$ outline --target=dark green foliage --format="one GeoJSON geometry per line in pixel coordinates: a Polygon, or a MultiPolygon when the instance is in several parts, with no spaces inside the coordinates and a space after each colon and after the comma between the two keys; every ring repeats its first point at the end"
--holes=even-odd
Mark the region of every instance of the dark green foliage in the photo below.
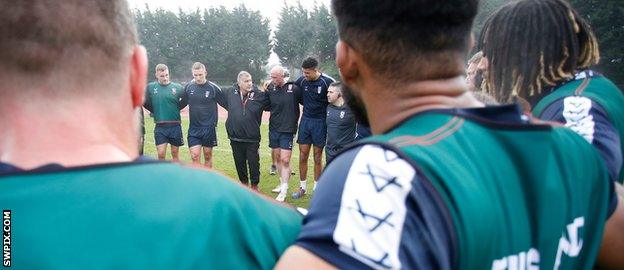
{"type": "Polygon", "coordinates": [[[278,54],[283,65],[292,70],[300,69],[301,64],[304,59],[309,56],[313,56],[319,60],[321,71],[335,78],[339,78],[337,69],[335,65],[335,45],[338,40],[338,36],[335,19],[331,14],[328,8],[323,5],[317,6],[311,11],[306,10],[300,3],[296,6],[284,6],[281,11],[279,23],[275,34],[274,45],[274,51],[278,54]]]}
{"type": "Polygon", "coordinates": [[[200,11],[186,12],[180,10],[177,14],[161,9],[153,11],[147,6],[142,10],[135,10],[135,19],[137,23],[140,41],[148,50],[150,75],[148,80],[152,80],[153,69],[157,63],[164,63],[169,66],[172,80],[178,82],[191,81],[191,67],[193,63],[198,61],[204,63],[208,70],[208,79],[223,85],[233,84],[239,71],[245,70],[251,73],[256,83],[267,76],[263,68],[267,63],[270,52],[270,31],[268,19],[261,16],[259,12],[248,10],[243,4],[232,10],[228,10],[223,7],[200,11]]]}
{"type": "Polygon", "coordinates": [[[624,89],[624,3],[620,0],[572,0],[570,1],[575,8],[591,25],[598,39],[601,56],[601,60],[599,64],[595,69],[603,73],[608,78],[612,80],[622,89],[624,89]]]}
{"type": "Polygon", "coordinates": [[[475,40],[479,40],[479,34],[487,18],[503,5],[512,1],[513,0],[481,0],[480,2],[479,9],[478,13],[475,19],[473,27],[473,31],[472,31],[475,36],[475,40]]]}

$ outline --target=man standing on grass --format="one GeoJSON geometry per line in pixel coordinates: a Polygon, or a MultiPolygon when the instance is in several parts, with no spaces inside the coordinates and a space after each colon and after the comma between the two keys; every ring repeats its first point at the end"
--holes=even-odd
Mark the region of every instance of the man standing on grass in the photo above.
{"type": "Polygon", "coordinates": [[[316,187],[316,182],[322,170],[322,155],[326,140],[327,131],[326,120],[326,113],[328,104],[327,95],[327,91],[331,83],[335,82],[334,79],[320,72],[318,61],[312,57],[308,57],[303,61],[302,66],[303,75],[294,82],[300,88],[302,92],[303,114],[300,123],[297,142],[299,145],[300,154],[299,159],[300,183],[300,188],[293,194],[293,198],[300,198],[306,193],[307,185],[306,186],[307,179],[308,159],[311,147],[313,145],[314,175],[314,187],[316,187]]]}
{"type": "MultiPolygon", "coordinates": [[[[143,104],[147,73],[147,52],[138,43],[132,15],[125,0],[67,0],[61,1],[29,0],[25,1],[2,1],[0,12],[0,79],[7,83],[0,86],[0,112],[4,117],[0,118],[0,202],[6,233],[12,220],[14,235],[4,237],[4,243],[11,242],[11,258],[3,257],[4,263],[20,269],[271,269],[285,248],[293,242],[299,230],[302,218],[296,211],[263,197],[216,173],[197,167],[186,167],[176,163],[139,158],[137,138],[139,121],[135,113],[143,104]]],[[[168,89],[158,87],[159,94],[168,89]]]]}
{"type": "Polygon", "coordinates": [[[328,165],[340,150],[355,140],[356,132],[356,122],[353,114],[344,101],[342,91],[342,84],[339,82],[335,82],[331,84],[327,94],[328,102],[326,121],[327,125],[327,143],[325,152],[326,154],[326,162],[328,165]]]}
{"type": "Polygon", "coordinates": [[[251,181],[251,189],[258,191],[258,186],[260,178],[259,145],[261,139],[260,130],[262,115],[267,104],[268,100],[266,94],[253,85],[252,76],[246,71],[241,71],[237,77],[237,83],[231,88],[217,94],[217,100],[221,106],[227,110],[228,114],[226,122],[226,129],[230,140],[235,164],[239,179],[245,186],[251,181]]]}
{"type": "Polygon", "coordinates": [[[218,116],[216,97],[221,91],[220,87],[206,79],[207,73],[205,65],[199,62],[195,62],[192,67],[193,81],[186,85],[182,96],[181,105],[183,108],[187,103],[189,107],[189,116],[190,120],[188,132],[188,143],[192,160],[196,164],[200,164],[201,155],[204,154],[204,166],[208,168],[212,168],[212,148],[217,145],[217,141],[216,128],[218,116]]]}
{"type": "Polygon", "coordinates": [[[180,102],[184,91],[181,85],[170,81],[168,67],[164,64],[158,64],[155,69],[157,81],[148,84],[145,90],[146,95],[144,107],[153,113],[155,124],[154,135],[158,158],[160,160],[164,160],[166,156],[167,145],[171,144],[171,152],[172,160],[178,162],[179,160],[179,147],[184,144],[181,126],[180,110],[184,107],[180,102]]]}
{"type": "Polygon", "coordinates": [[[279,65],[271,69],[270,75],[272,82],[267,90],[270,110],[269,131],[269,146],[277,157],[278,162],[277,167],[280,178],[280,184],[271,191],[278,194],[275,200],[284,201],[288,191],[288,184],[291,174],[291,168],[290,161],[292,153],[293,139],[297,129],[297,122],[299,118],[299,105],[301,98],[300,89],[294,84],[285,80],[285,69],[279,65]]]}

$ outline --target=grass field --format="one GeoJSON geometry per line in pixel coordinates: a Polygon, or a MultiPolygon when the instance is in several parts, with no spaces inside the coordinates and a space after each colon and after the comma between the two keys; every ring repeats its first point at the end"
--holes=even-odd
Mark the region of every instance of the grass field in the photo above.
{"type": "MultiPolygon", "coordinates": [[[[229,139],[228,139],[225,127],[225,120],[220,119],[218,123],[217,130],[218,146],[213,148],[213,169],[221,172],[227,175],[234,181],[238,182],[238,179],[234,163],[229,139]]],[[[278,194],[271,193],[272,189],[276,187],[279,181],[278,176],[269,174],[269,169],[271,165],[271,153],[268,144],[268,123],[263,123],[261,126],[262,139],[260,145],[260,179],[259,188],[262,193],[273,198],[278,194]]],[[[308,208],[310,198],[310,194],[307,194],[302,198],[296,200],[291,198],[291,194],[299,188],[299,152],[298,147],[295,143],[291,160],[291,165],[296,174],[292,176],[289,182],[289,193],[285,202],[299,207],[308,208]]],[[[145,127],[146,131],[145,138],[144,155],[157,159],[157,154],[153,135],[154,125],[153,119],[146,114],[145,121],[145,127]]],[[[184,162],[191,163],[191,159],[187,142],[187,135],[189,122],[188,118],[182,117],[182,128],[184,137],[185,145],[180,148],[180,159],[184,162]]],[[[310,154],[308,165],[308,191],[312,190],[313,181],[312,154],[310,154]]],[[[170,152],[168,148],[167,155],[167,159],[170,159],[170,152]]]]}

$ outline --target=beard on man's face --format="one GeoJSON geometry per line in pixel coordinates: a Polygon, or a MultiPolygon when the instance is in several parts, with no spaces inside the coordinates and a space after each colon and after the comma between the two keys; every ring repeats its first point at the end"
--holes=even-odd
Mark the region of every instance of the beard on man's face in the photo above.
{"type": "Polygon", "coordinates": [[[353,93],[352,89],[347,86],[344,82],[342,85],[342,94],[344,99],[348,106],[351,110],[357,122],[366,126],[370,126],[369,120],[367,116],[367,112],[362,100],[353,93]]]}

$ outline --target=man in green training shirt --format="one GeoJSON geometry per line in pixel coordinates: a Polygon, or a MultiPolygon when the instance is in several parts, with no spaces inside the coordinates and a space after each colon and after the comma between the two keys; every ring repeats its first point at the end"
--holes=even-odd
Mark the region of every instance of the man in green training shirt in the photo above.
{"type": "Polygon", "coordinates": [[[582,136],[598,150],[607,165],[611,177],[621,183],[624,181],[624,96],[619,88],[608,79],[590,68],[598,62],[600,57],[598,40],[588,22],[565,0],[550,1],[519,1],[508,4],[492,15],[482,31],[480,45],[488,64],[485,74],[485,90],[503,102],[520,98],[526,100],[534,116],[547,121],[559,122],[582,136]],[[518,31],[522,31],[524,35],[518,35],[518,31]]]}
{"type": "Polygon", "coordinates": [[[181,126],[180,110],[185,106],[181,102],[184,91],[181,85],[170,81],[168,67],[164,64],[158,64],[155,68],[157,81],[148,84],[145,90],[146,95],[144,107],[154,114],[155,127],[154,132],[155,143],[157,149],[158,159],[165,160],[167,146],[171,144],[171,155],[173,161],[179,161],[179,147],[184,144],[181,126]]]}
{"type": "Polygon", "coordinates": [[[141,109],[145,95],[147,71],[147,55],[144,47],[138,45],[135,27],[126,0],[80,0],[52,1],[34,0],[13,2],[0,8],[0,79],[11,83],[0,87],[0,127],[0,206],[3,228],[2,266],[23,269],[271,269],[284,249],[293,242],[298,232],[302,218],[297,212],[258,195],[217,173],[198,168],[190,168],[174,163],[139,158],[137,141],[139,120],[135,112],[141,109]]]}
{"type": "Polygon", "coordinates": [[[485,107],[470,94],[464,79],[464,62],[471,43],[471,27],[479,2],[475,0],[332,0],[332,7],[337,20],[340,38],[336,46],[336,61],[344,84],[343,93],[348,105],[362,123],[369,123],[374,135],[343,151],[326,167],[321,177],[297,241],[280,260],[277,269],[321,269],[334,267],[344,269],[591,269],[596,261],[601,266],[623,269],[622,256],[624,207],[618,202],[606,167],[596,150],[581,137],[566,128],[534,123],[515,105],[485,107]]]}

